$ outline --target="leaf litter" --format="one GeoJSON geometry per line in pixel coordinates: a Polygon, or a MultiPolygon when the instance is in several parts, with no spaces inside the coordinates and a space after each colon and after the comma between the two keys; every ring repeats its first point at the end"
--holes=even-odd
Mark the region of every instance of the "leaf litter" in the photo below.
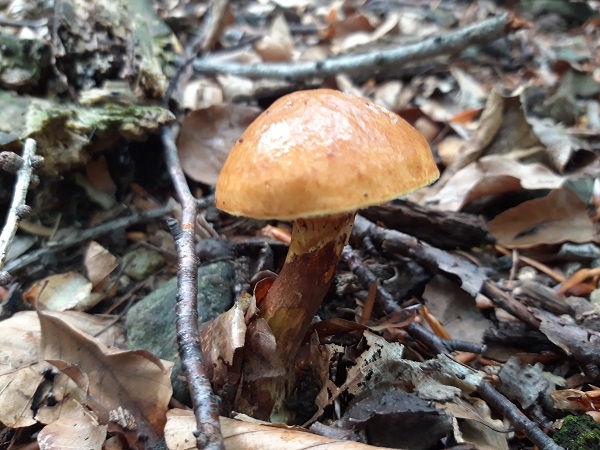
{"type": "MultiPolygon", "coordinates": [[[[591,10],[598,2],[562,3],[564,10],[533,2],[518,2],[513,11],[529,26],[495,43],[385,71],[307,79],[300,85],[290,79],[256,79],[225,71],[213,76],[194,75],[174,97],[185,111],[178,142],[179,158],[196,196],[209,194],[229,150],[252,119],[281,94],[305,87],[332,87],[363,95],[404,116],[427,137],[443,171],[440,182],[408,197],[428,220],[425,231],[416,231],[394,219],[387,206],[373,207],[378,224],[357,225],[352,243],[364,264],[401,311],[377,303],[367,311],[370,285],[342,263],[338,268],[334,286],[304,346],[296,368],[304,385],[288,401],[317,435],[300,428],[257,423],[247,418],[221,419],[228,448],[305,448],[313,445],[365,448],[375,444],[398,448],[439,448],[460,445],[499,449],[521,448],[527,441],[482,393],[483,376],[549,435],[567,413],[594,412],[600,363],[595,350],[599,325],[598,225],[600,194],[591,187],[599,175],[600,123],[598,100],[598,23],[591,10]],[[480,230],[456,245],[450,213],[478,218],[469,225],[480,230]],[[451,356],[438,355],[424,334],[414,336],[418,326],[454,345],[451,356]],[[401,233],[418,233],[424,244],[401,233]]],[[[18,26],[0,25],[13,44],[34,45],[33,66],[0,67],[0,101],[13,119],[2,124],[2,151],[18,152],[20,138],[35,137],[46,162],[43,184],[30,192],[34,227],[22,228],[18,237],[49,248],[57,240],[123,214],[124,208],[150,209],[168,201],[171,194],[157,146],[156,131],[175,117],[159,104],[191,29],[199,29],[209,3],[130,2],[119,8],[99,0],[67,3],[58,14],[9,1],[2,15],[18,21],[18,26]],[[53,42],[53,62],[47,58],[48,42],[53,42]]],[[[151,448],[165,437],[168,448],[191,448],[195,443],[193,415],[185,409],[169,409],[171,365],[144,350],[121,350],[126,340],[115,326],[130,304],[174,275],[176,267],[162,222],[114,230],[65,258],[54,255],[28,264],[20,285],[1,290],[0,420],[6,430],[21,430],[21,445],[36,439],[40,448],[107,448],[118,440],[120,448],[151,448]],[[141,241],[164,259],[160,269],[134,277],[127,274],[128,256],[141,241]],[[41,310],[21,312],[23,299],[41,310]]],[[[501,13],[505,8],[494,3],[425,5],[419,8],[377,2],[317,1],[232,2],[210,57],[223,62],[266,63],[316,61],[399,46],[501,13]]],[[[238,278],[231,287],[239,300],[233,308],[201,329],[212,338],[202,341],[212,379],[227,413],[249,400],[236,396],[239,383],[279,373],[269,329],[253,320],[257,300],[250,295],[261,273],[278,270],[286,247],[263,236],[265,226],[285,230],[286,224],[233,219],[219,212],[208,202],[201,219],[229,242],[227,251],[215,243],[205,260],[234,259],[238,278]]],[[[0,183],[0,202],[8,204],[10,184],[4,174],[0,183]]]]}

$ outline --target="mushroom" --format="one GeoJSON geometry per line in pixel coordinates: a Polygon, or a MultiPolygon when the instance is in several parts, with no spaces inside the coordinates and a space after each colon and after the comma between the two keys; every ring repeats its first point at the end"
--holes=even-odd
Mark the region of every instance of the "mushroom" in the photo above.
{"type": "Polygon", "coordinates": [[[278,355],[286,368],[292,367],[299,346],[330,285],[343,248],[350,236],[355,214],[358,209],[388,201],[431,183],[440,176],[429,146],[423,136],[399,116],[365,99],[327,89],[294,92],[277,100],[250,125],[233,147],[221,171],[216,188],[216,206],[233,215],[262,219],[294,220],[290,247],[282,270],[259,305],[259,316],[267,321],[275,337],[278,355]]]}

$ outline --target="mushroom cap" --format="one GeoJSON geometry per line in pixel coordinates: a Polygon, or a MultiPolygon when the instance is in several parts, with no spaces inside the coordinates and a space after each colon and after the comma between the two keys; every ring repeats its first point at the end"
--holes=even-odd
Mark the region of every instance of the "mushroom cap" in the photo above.
{"type": "Polygon", "coordinates": [[[388,201],[431,183],[440,176],[427,141],[421,134],[399,116],[365,99],[328,89],[295,92],[280,98],[251,123],[231,151],[220,173],[216,188],[216,207],[231,214],[260,219],[274,219],[287,220],[347,212],[388,201]]]}

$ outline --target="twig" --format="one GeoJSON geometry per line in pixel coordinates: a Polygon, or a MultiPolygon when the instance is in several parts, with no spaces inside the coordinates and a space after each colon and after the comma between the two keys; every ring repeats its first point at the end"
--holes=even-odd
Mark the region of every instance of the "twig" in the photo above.
{"type": "MultiPolygon", "coordinates": [[[[26,198],[32,176],[34,160],[36,149],[36,142],[32,139],[26,139],[20,159],[21,164],[17,171],[17,178],[11,204],[5,224],[0,235],[0,274],[6,260],[8,251],[12,243],[17,230],[19,221],[27,214],[28,208],[26,204],[26,198]]],[[[7,281],[11,278],[5,273],[1,277],[3,281],[7,281]]]]}
{"type": "MultiPolygon", "coordinates": [[[[219,419],[218,397],[214,394],[205,370],[198,329],[197,284],[198,260],[195,253],[195,228],[198,211],[198,200],[194,198],[187,184],[178,156],[173,129],[169,126],[163,128],[161,135],[167,167],[182,208],[181,225],[173,218],[168,223],[175,241],[179,259],[177,304],[176,309],[177,319],[176,324],[178,345],[183,371],[186,377],[196,421],[196,445],[198,449],[221,450],[225,449],[219,419]]],[[[186,47],[187,60],[179,69],[169,84],[163,104],[168,105],[172,95],[181,83],[192,60],[192,55],[198,52],[205,53],[213,46],[228,6],[228,0],[212,0],[203,24],[203,33],[186,47]]]]}
{"type": "Polygon", "coordinates": [[[327,59],[323,61],[313,61],[290,63],[256,63],[250,64],[221,61],[215,58],[204,58],[196,59],[193,64],[194,70],[198,73],[209,75],[220,74],[224,73],[252,78],[275,78],[293,80],[304,79],[312,77],[326,77],[341,73],[353,74],[366,71],[371,72],[391,67],[430,59],[436,56],[448,54],[455,54],[472,45],[489,43],[501,37],[511,31],[522,27],[522,23],[506,14],[463,28],[460,30],[429,38],[419,42],[395,48],[360,54],[341,56],[327,59]]]}
{"type": "Polygon", "coordinates": [[[524,305],[505,292],[492,282],[486,281],[482,287],[481,293],[490,299],[493,303],[529,325],[535,329],[539,329],[540,320],[536,318],[534,314],[530,312],[528,308],[524,305]]]}
{"type": "Polygon", "coordinates": [[[486,381],[482,380],[478,387],[477,391],[482,398],[492,408],[501,412],[506,419],[511,423],[515,430],[523,434],[541,450],[559,450],[564,449],[558,445],[537,426],[534,422],[529,419],[511,402],[486,381]]]}
{"type": "Polygon", "coordinates": [[[21,270],[31,264],[38,262],[49,255],[97,238],[101,236],[116,230],[125,228],[135,224],[147,222],[171,213],[171,206],[164,206],[153,210],[141,212],[107,222],[81,232],[58,241],[49,243],[46,247],[42,248],[18,258],[7,262],[5,269],[12,272],[21,270]]]}
{"type": "Polygon", "coordinates": [[[531,420],[520,411],[517,407],[485,380],[483,374],[447,355],[440,355],[436,358],[425,361],[418,366],[421,372],[428,373],[434,378],[441,376],[443,380],[451,379],[460,380],[460,384],[470,390],[475,390],[490,407],[501,412],[515,430],[523,434],[541,450],[558,450],[562,449],[531,420]]]}
{"type": "Polygon", "coordinates": [[[197,209],[196,200],[191,193],[180,165],[172,129],[167,127],[162,130],[162,137],[168,169],[182,206],[181,227],[175,219],[169,220],[169,226],[173,235],[179,256],[177,310],[177,338],[183,371],[186,376],[196,419],[197,430],[195,433],[197,441],[197,448],[215,450],[225,449],[220,426],[217,399],[212,390],[211,384],[206,374],[200,344],[198,328],[197,295],[197,282],[198,260],[195,253],[195,228],[197,209]]]}

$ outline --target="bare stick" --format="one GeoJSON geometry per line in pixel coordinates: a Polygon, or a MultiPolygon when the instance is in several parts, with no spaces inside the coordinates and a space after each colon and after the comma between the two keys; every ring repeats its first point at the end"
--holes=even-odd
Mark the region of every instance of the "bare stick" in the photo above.
{"type": "Polygon", "coordinates": [[[169,223],[176,245],[179,259],[177,308],[177,338],[183,371],[187,379],[196,420],[197,429],[195,433],[197,440],[197,448],[201,449],[218,450],[225,449],[221,431],[216,397],[213,393],[210,381],[207,377],[200,345],[198,327],[197,296],[197,282],[198,260],[195,253],[195,227],[197,211],[196,199],[191,194],[179,161],[172,129],[167,127],[162,131],[162,137],[168,169],[182,206],[181,227],[174,218],[169,223]]]}
{"type": "Polygon", "coordinates": [[[476,266],[465,258],[429,245],[401,232],[381,228],[361,216],[357,216],[353,232],[359,236],[369,236],[387,251],[411,258],[418,263],[432,271],[437,273],[441,272],[452,278],[457,276],[461,282],[461,288],[473,296],[480,292],[490,298],[495,305],[505,310],[536,329],[538,329],[540,321],[522,304],[503,291],[494,283],[488,279],[483,269],[476,266]]]}
{"type": "Polygon", "coordinates": [[[534,422],[529,419],[511,402],[494,388],[491,384],[484,380],[482,380],[478,387],[477,391],[490,407],[501,412],[504,416],[518,432],[522,433],[541,450],[560,450],[563,448],[558,445],[537,426],[534,422]]]}
{"type": "MultiPolygon", "coordinates": [[[[29,187],[33,170],[33,165],[36,149],[36,142],[32,139],[26,139],[21,158],[21,165],[17,172],[17,178],[14,192],[11,204],[5,224],[0,235],[0,271],[4,266],[8,251],[11,245],[17,230],[20,219],[27,214],[26,197],[29,187]]],[[[7,282],[10,278],[6,273],[2,277],[7,282]]]]}
{"type": "MultiPolygon", "coordinates": [[[[213,393],[210,381],[207,376],[200,344],[198,328],[197,293],[197,282],[198,260],[195,253],[195,228],[198,209],[197,201],[191,193],[181,166],[177,151],[173,129],[169,126],[163,128],[161,135],[165,153],[166,163],[179,200],[182,207],[181,226],[174,218],[168,222],[175,241],[179,259],[177,304],[176,309],[177,319],[176,324],[178,345],[183,371],[186,377],[196,421],[196,445],[198,449],[221,450],[225,449],[219,419],[218,397],[213,393]]],[[[163,101],[163,105],[168,105],[172,95],[184,81],[193,54],[197,52],[205,53],[210,50],[216,39],[228,5],[228,0],[212,0],[203,24],[203,33],[186,47],[187,59],[172,78],[163,101]]]]}
{"type": "Polygon", "coordinates": [[[541,430],[538,425],[522,413],[510,400],[500,393],[489,383],[484,378],[483,373],[477,371],[468,366],[457,361],[449,355],[440,355],[436,359],[432,359],[420,364],[420,370],[428,373],[435,378],[441,374],[443,379],[450,377],[469,387],[469,390],[474,389],[491,408],[501,412],[515,430],[523,434],[541,450],[559,450],[563,449],[541,430]]]}
{"type": "Polygon", "coordinates": [[[354,74],[362,72],[370,72],[426,60],[442,55],[455,54],[472,45],[489,43],[503,36],[509,32],[523,27],[522,23],[505,13],[497,17],[490,19],[465,27],[460,30],[429,38],[419,42],[395,48],[359,54],[339,56],[320,61],[311,61],[291,63],[257,63],[249,64],[233,62],[225,62],[216,58],[200,58],[195,60],[193,64],[194,70],[198,73],[209,75],[220,74],[229,74],[254,78],[274,78],[294,80],[304,79],[312,77],[326,77],[341,73],[354,74]]]}

